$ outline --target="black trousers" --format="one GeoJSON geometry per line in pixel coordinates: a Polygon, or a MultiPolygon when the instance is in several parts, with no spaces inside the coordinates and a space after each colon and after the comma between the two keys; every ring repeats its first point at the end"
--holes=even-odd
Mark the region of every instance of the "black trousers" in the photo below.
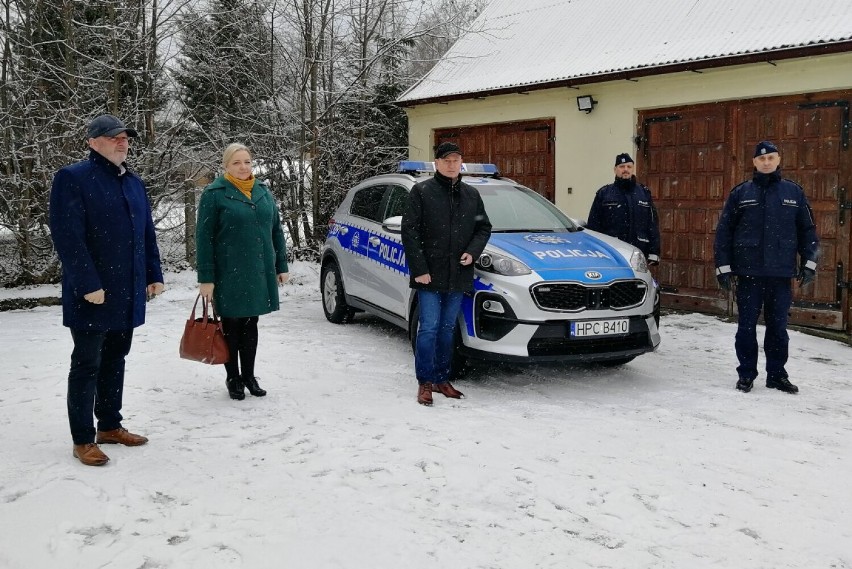
{"type": "Polygon", "coordinates": [[[222,318],[224,335],[229,348],[230,356],[230,361],[224,364],[228,378],[247,377],[254,377],[254,371],[258,340],[258,316],[241,318],[222,318]]]}
{"type": "Polygon", "coordinates": [[[131,348],[133,329],[106,331],[87,331],[71,329],[71,333],[74,344],[68,381],[67,404],[70,428],[74,445],[93,443],[96,435],[93,416],[97,417],[97,431],[108,431],[121,427],[121,414],[125,368],[125,359],[131,348]]]}
{"type": "Polygon", "coordinates": [[[739,363],[737,369],[739,377],[754,380],[758,374],[757,366],[759,349],[756,334],[757,323],[762,310],[765,324],[764,349],[766,360],[765,367],[768,380],[775,380],[787,376],[785,365],[788,359],[789,336],[787,331],[788,315],[792,302],[791,278],[738,276],[736,296],[738,308],[738,327],[735,339],[735,348],[739,363]]]}

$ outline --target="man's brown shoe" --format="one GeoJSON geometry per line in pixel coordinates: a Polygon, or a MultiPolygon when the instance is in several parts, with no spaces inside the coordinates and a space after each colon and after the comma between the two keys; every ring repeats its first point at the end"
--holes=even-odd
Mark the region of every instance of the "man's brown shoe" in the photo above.
{"type": "Polygon", "coordinates": [[[79,459],[84,465],[95,466],[100,466],[106,464],[110,458],[101,451],[97,444],[93,443],[86,443],[88,444],[74,445],[72,453],[74,457],[79,459]]]}
{"type": "Polygon", "coordinates": [[[464,397],[464,394],[456,389],[448,382],[443,382],[439,383],[432,383],[432,392],[439,392],[445,395],[445,397],[459,399],[464,397]]]}
{"type": "Polygon", "coordinates": [[[120,428],[109,431],[97,431],[96,442],[99,444],[122,444],[126,446],[138,446],[146,444],[148,441],[147,437],[131,433],[123,428],[120,428]]]}
{"type": "Polygon", "coordinates": [[[432,383],[427,382],[419,384],[418,392],[417,397],[417,402],[422,405],[431,406],[433,403],[432,393],[433,387],[432,383]]]}

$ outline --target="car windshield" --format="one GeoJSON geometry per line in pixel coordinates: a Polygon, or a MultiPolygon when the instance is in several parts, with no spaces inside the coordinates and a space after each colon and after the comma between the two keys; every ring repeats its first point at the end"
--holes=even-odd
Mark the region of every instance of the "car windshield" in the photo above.
{"type": "Polygon", "coordinates": [[[563,213],[544,197],[528,188],[521,186],[499,185],[479,186],[478,188],[494,232],[553,232],[574,231],[579,228],[563,213]]]}

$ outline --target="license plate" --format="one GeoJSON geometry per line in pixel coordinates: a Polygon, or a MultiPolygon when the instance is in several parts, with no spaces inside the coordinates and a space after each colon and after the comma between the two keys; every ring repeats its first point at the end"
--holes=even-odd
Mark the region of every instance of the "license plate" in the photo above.
{"type": "Polygon", "coordinates": [[[629,319],[621,319],[617,320],[593,320],[587,321],[571,322],[570,327],[570,337],[585,337],[600,336],[621,335],[629,333],[629,319]]]}

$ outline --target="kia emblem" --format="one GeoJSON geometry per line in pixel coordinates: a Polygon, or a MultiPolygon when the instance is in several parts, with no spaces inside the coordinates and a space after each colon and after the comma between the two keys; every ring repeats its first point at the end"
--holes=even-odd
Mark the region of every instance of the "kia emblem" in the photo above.
{"type": "Polygon", "coordinates": [[[585,277],[591,280],[598,280],[602,278],[602,277],[601,273],[594,271],[588,271],[585,273],[585,277]]]}

